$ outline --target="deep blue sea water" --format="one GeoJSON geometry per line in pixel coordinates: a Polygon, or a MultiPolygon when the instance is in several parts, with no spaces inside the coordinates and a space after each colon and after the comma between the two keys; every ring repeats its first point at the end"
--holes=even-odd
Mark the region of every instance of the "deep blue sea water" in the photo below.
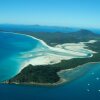
{"type": "MultiPolygon", "coordinates": [[[[90,70],[82,76],[68,83],[54,87],[35,86],[16,85],[14,85],[0,84],[0,100],[100,100],[100,63],[97,63],[93,64],[86,65],[84,66],[88,66],[90,70]]],[[[8,33],[0,33],[0,71],[0,80],[4,80],[13,76],[19,72],[20,67],[19,67],[21,63],[22,62],[27,59],[25,59],[21,58],[21,53],[24,53],[29,51],[33,49],[33,47],[36,48],[38,44],[41,44],[36,40],[31,39],[33,38],[27,38],[27,36],[17,35],[16,33],[16,38],[14,34],[8,33]]]]}
{"type": "Polygon", "coordinates": [[[1,83],[0,88],[0,100],[100,100],[100,78],[99,80],[100,76],[100,63],[98,64],[94,64],[88,65],[92,68],[91,69],[88,73],[81,77],[69,83],[66,83],[66,84],[54,87],[50,87],[36,86],[23,86],[19,85],[21,86],[15,85],[2,85],[1,83]]]}

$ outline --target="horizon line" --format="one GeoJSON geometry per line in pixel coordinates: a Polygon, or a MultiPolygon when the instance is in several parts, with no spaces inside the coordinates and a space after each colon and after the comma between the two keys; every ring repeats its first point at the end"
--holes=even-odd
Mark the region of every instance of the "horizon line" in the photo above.
{"type": "Polygon", "coordinates": [[[16,23],[0,23],[0,25],[17,25],[30,26],[41,26],[54,27],[58,27],[71,28],[81,28],[92,29],[90,28],[95,29],[100,29],[99,27],[93,27],[81,26],[74,26],[68,25],[70,26],[66,25],[53,25],[41,24],[22,24],[18,23],[20,24],[16,23]]]}

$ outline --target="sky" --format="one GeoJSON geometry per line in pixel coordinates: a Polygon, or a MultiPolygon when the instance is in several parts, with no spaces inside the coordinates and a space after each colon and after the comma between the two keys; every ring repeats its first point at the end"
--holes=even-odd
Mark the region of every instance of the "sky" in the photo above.
{"type": "Polygon", "coordinates": [[[100,28],[100,0],[0,0],[0,24],[25,24],[32,25],[37,24],[42,25],[55,26],[59,26],[82,27],[100,28]]]}

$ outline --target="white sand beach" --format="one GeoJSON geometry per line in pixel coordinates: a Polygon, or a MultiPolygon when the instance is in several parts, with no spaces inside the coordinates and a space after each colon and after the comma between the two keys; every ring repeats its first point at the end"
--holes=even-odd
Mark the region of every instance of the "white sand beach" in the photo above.
{"type": "Polygon", "coordinates": [[[95,54],[96,52],[85,48],[87,47],[86,44],[87,43],[92,43],[96,42],[95,40],[91,40],[87,42],[73,43],[71,43],[59,44],[54,47],[49,46],[42,40],[36,38],[32,36],[26,35],[32,38],[37,40],[43,44],[46,48],[42,48],[38,46],[37,45],[36,51],[38,52],[34,53],[31,53],[35,51],[34,50],[33,48],[32,52],[31,50],[30,53],[24,54],[23,57],[31,57],[31,59],[27,60],[22,66],[21,70],[25,67],[29,65],[30,64],[34,65],[32,66],[39,65],[44,65],[55,64],[61,62],[61,60],[67,60],[75,58],[79,58],[92,57],[94,52],[95,54]]]}
{"type": "Polygon", "coordinates": [[[97,52],[87,49],[88,47],[87,48],[86,43],[94,43],[97,41],[95,40],[91,40],[87,42],[71,43],[69,43],[59,44],[54,47],[48,46],[43,40],[39,39],[36,38],[32,36],[19,33],[14,33],[12,34],[17,34],[27,36],[30,38],[32,38],[38,41],[42,44],[42,46],[38,45],[37,46],[36,48],[28,52],[21,54],[22,56],[22,58],[30,58],[28,59],[24,62],[23,63],[21,68],[20,71],[24,68],[28,66],[30,64],[34,65],[32,66],[39,65],[44,65],[55,64],[61,62],[63,60],[67,60],[75,58],[82,58],[91,57],[94,55],[92,54],[97,52]]]}

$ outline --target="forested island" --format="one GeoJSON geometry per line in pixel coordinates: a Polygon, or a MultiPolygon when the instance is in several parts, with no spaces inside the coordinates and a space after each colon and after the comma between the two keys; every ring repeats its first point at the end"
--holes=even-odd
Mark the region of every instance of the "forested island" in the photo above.
{"type": "MultiPolygon", "coordinates": [[[[91,62],[99,62],[100,60],[100,36],[99,38],[97,34],[97,37],[96,35],[92,33],[94,36],[94,39],[93,36],[91,37],[87,38],[89,37],[87,36],[86,40],[89,40],[90,38],[93,39],[97,40],[96,42],[92,44],[86,43],[86,44],[88,47],[88,49],[92,50],[98,53],[93,54],[93,56],[88,58],[75,58],[68,60],[63,60],[59,63],[50,65],[39,65],[35,66],[31,65],[31,64],[26,67],[16,76],[8,81],[8,83],[12,84],[12,83],[16,84],[14,83],[19,84],[37,84],[39,83],[43,85],[51,83],[49,84],[51,84],[59,82],[61,78],[59,76],[57,73],[62,70],[74,68],[80,65],[81,65],[91,62]]],[[[90,32],[89,34],[91,34],[90,32]]]]}
{"type": "MultiPolygon", "coordinates": [[[[55,83],[59,84],[61,77],[57,74],[62,70],[71,69],[77,67],[77,66],[85,64],[91,62],[99,62],[100,60],[100,34],[96,34],[93,32],[88,30],[82,29],[75,31],[77,30],[72,31],[72,29],[62,28],[59,30],[48,32],[48,31],[43,31],[43,29],[39,26],[41,30],[39,32],[37,26],[31,26],[32,28],[35,27],[34,29],[37,29],[34,33],[33,30],[28,30],[26,26],[26,29],[21,26],[21,28],[19,28],[20,26],[16,28],[16,26],[13,27],[11,26],[8,28],[0,26],[0,31],[3,32],[14,32],[19,34],[23,34],[32,36],[42,40],[47,44],[53,47],[59,44],[70,43],[76,43],[76,44],[80,42],[86,42],[90,40],[96,40],[96,42],[92,43],[86,43],[87,47],[86,48],[90,50],[97,52],[95,53],[94,53],[92,57],[82,58],[75,58],[67,60],[63,60],[60,62],[55,64],[47,65],[34,65],[30,64],[23,69],[20,73],[11,79],[4,82],[4,83],[15,84],[35,84],[44,85],[49,84],[51,85],[55,83]],[[70,32],[68,31],[69,29],[70,31],[70,32]],[[62,31],[63,30],[65,31],[62,31]]],[[[49,31],[51,30],[51,27],[50,29],[49,31]]],[[[45,27],[44,28],[45,30],[45,27]]]]}

